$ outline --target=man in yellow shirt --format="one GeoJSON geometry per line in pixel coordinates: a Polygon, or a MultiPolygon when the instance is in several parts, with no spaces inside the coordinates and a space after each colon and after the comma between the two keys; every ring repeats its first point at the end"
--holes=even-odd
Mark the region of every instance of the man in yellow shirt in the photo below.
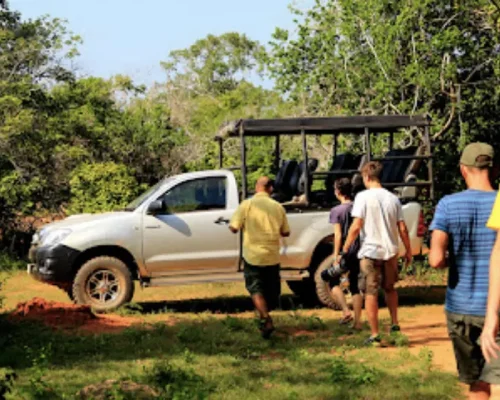
{"type": "Polygon", "coordinates": [[[251,296],[254,304],[260,316],[260,329],[264,338],[269,338],[274,329],[273,322],[268,311],[278,305],[281,287],[280,276],[280,238],[290,236],[290,230],[285,210],[281,205],[270,197],[273,190],[273,182],[267,177],[259,177],[255,189],[256,193],[253,198],[243,201],[234,214],[228,228],[234,233],[243,230],[243,253],[245,285],[251,296]]]}

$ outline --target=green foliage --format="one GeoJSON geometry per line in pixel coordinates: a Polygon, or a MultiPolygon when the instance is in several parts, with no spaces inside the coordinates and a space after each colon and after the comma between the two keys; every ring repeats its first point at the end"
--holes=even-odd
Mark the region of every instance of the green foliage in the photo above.
{"type": "Polygon", "coordinates": [[[13,391],[13,387],[17,378],[17,374],[13,371],[9,369],[5,370],[0,370],[0,398],[5,398],[7,394],[9,394],[13,391]]]}
{"type": "Polygon", "coordinates": [[[229,32],[218,36],[210,35],[197,41],[187,49],[172,51],[167,61],[162,64],[172,80],[182,81],[184,85],[194,85],[201,91],[217,94],[221,94],[236,88],[239,82],[238,75],[244,73],[252,71],[266,50],[257,42],[250,40],[246,35],[233,32],[229,32]]]}
{"type": "MultiPolygon", "coordinates": [[[[279,314],[274,317],[279,333],[270,341],[263,341],[253,321],[245,316],[235,316],[227,320],[203,314],[176,314],[177,324],[167,324],[163,321],[150,325],[136,326],[111,334],[80,335],[57,331],[38,325],[15,323],[0,317],[0,348],[0,366],[8,366],[19,374],[9,399],[32,398],[36,388],[43,394],[45,386],[60,397],[71,398],[84,387],[108,380],[119,382],[131,381],[148,385],[166,399],[209,398],[228,398],[249,399],[268,397],[272,399],[293,398],[303,399],[316,398],[350,399],[354,398],[391,399],[456,399],[461,390],[454,375],[430,369],[432,359],[425,350],[418,358],[409,352],[384,352],[387,357],[380,357],[380,349],[365,348],[361,351],[352,343],[361,344],[367,331],[346,337],[345,332],[334,318],[323,320],[326,330],[305,331],[310,323],[309,315],[298,313],[294,315],[279,314]],[[191,332],[183,336],[180,332],[191,332]]],[[[118,386],[109,390],[117,396],[126,396],[118,386]]]]}
{"type": "MultiPolygon", "coordinates": [[[[499,33],[496,16],[498,12],[488,0],[470,0],[451,3],[445,0],[404,1],[362,0],[318,1],[306,12],[297,11],[296,35],[282,29],[276,29],[268,62],[278,88],[308,113],[317,115],[338,114],[416,114],[429,113],[433,119],[433,134],[436,141],[437,187],[443,193],[458,189],[460,180],[457,167],[458,152],[467,142],[484,139],[496,147],[500,144],[497,133],[500,127],[497,116],[500,111],[500,55],[498,51],[499,33]]],[[[408,131],[407,140],[415,137],[408,131]]]]}
{"type": "Polygon", "coordinates": [[[25,269],[26,265],[24,261],[17,259],[14,258],[5,252],[0,252],[0,272],[7,271],[12,271],[21,270],[25,269]]]}
{"type": "Polygon", "coordinates": [[[70,175],[70,184],[71,198],[68,211],[71,213],[90,213],[116,210],[125,207],[136,195],[138,191],[138,184],[125,165],[111,162],[106,163],[84,164],[77,167],[70,175]]]}
{"type": "Polygon", "coordinates": [[[167,400],[202,400],[207,398],[214,389],[212,385],[207,384],[203,378],[191,369],[183,369],[173,366],[169,361],[159,361],[153,365],[150,369],[146,369],[146,373],[145,382],[162,390],[162,394],[161,398],[167,400]]]}

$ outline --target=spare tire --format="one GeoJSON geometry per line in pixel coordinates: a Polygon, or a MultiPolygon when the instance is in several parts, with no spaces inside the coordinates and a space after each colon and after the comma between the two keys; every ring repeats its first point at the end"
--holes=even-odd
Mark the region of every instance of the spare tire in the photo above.
{"type": "MultiPolygon", "coordinates": [[[[320,264],[316,270],[314,275],[314,279],[316,287],[316,293],[319,300],[322,304],[332,309],[337,310],[341,309],[334,297],[331,290],[332,288],[330,283],[324,281],[321,277],[321,273],[332,265],[334,258],[331,254],[323,260],[320,264]]],[[[351,296],[345,296],[348,301],[348,305],[350,299],[347,298],[351,296]]]]}

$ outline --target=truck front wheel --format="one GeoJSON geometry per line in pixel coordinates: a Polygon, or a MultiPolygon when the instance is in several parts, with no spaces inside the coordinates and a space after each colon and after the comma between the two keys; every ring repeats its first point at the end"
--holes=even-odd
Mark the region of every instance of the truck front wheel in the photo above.
{"type": "Polygon", "coordinates": [[[134,284],[131,272],[124,262],[114,257],[101,256],[92,259],[86,262],[78,271],[73,282],[72,292],[76,303],[89,305],[98,312],[106,311],[115,309],[132,300],[134,292],[134,284]]]}

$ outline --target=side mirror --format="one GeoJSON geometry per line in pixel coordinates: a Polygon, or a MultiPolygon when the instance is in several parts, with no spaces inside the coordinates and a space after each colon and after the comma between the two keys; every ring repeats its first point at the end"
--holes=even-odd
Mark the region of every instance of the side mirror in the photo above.
{"type": "Polygon", "coordinates": [[[165,211],[166,209],[165,204],[163,200],[156,200],[150,203],[147,210],[148,214],[153,215],[159,214],[165,211]]]}

